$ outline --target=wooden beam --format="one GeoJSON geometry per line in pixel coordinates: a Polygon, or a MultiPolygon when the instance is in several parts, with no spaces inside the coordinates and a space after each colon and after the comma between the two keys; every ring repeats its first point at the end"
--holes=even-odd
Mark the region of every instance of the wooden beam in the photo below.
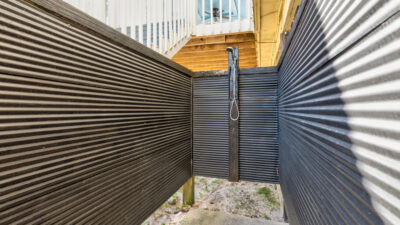
{"type": "Polygon", "coordinates": [[[195,179],[193,175],[183,186],[183,206],[189,205],[192,206],[195,202],[195,193],[194,188],[195,184],[194,179],[195,179]]]}
{"type": "Polygon", "coordinates": [[[285,205],[283,196],[282,191],[280,184],[277,184],[276,187],[277,193],[278,191],[279,205],[280,203],[281,217],[285,220],[287,219],[284,217],[288,217],[285,214],[285,205]]]}
{"type": "MultiPolygon", "coordinates": [[[[242,77],[244,75],[261,74],[274,74],[278,72],[277,67],[259,67],[255,68],[247,68],[239,69],[239,73],[242,77]]],[[[201,77],[209,77],[224,76],[228,76],[229,74],[229,70],[213,70],[211,71],[199,71],[194,73],[194,77],[196,78],[201,77]]]]}
{"type": "Polygon", "coordinates": [[[230,48],[227,48],[229,57],[229,91],[230,89],[229,97],[230,101],[229,106],[229,138],[230,136],[229,145],[229,181],[234,181],[234,182],[239,180],[239,95],[238,81],[239,75],[239,58],[238,47],[234,47],[230,48]]]}

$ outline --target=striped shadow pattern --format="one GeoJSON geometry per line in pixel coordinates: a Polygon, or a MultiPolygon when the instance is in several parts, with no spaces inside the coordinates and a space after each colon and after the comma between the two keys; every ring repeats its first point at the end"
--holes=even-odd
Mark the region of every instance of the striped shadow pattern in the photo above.
{"type": "Polygon", "coordinates": [[[279,70],[279,127],[280,149],[280,179],[290,224],[400,224],[400,156],[399,152],[400,146],[400,107],[400,61],[400,2],[395,0],[389,1],[336,1],[308,0],[303,2],[290,37],[290,41],[279,70]]]}

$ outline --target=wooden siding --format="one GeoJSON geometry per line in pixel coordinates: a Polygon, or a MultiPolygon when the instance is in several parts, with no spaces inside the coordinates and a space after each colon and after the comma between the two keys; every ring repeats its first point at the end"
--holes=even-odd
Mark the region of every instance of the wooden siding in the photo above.
{"type": "Polygon", "coordinates": [[[255,46],[255,40],[254,33],[250,32],[243,33],[238,33],[196,37],[192,37],[190,41],[171,59],[193,71],[219,70],[228,68],[228,54],[226,51],[226,47],[239,47],[239,57],[240,61],[239,68],[251,68],[257,66],[257,60],[255,46]]]}

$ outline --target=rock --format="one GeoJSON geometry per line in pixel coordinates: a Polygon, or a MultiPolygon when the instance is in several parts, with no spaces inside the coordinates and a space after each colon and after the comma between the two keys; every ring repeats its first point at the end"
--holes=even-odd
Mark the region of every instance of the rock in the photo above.
{"type": "Polygon", "coordinates": [[[172,199],[168,201],[168,204],[171,205],[176,205],[176,201],[177,203],[176,199],[172,199]]]}

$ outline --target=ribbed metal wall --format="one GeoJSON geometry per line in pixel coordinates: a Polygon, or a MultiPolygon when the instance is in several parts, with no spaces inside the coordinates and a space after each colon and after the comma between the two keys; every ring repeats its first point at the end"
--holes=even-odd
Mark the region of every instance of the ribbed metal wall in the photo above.
{"type": "MultiPolygon", "coordinates": [[[[239,81],[240,114],[239,125],[239,179],[242,180],[273,183],[279,183],[278,173],[279,165],[277,111],[277,69],[272,68],[256,68],[240,70],[239,81]]],[[[200,73],[194,78],[193,111],[193,170],[195,175],[224,178],[228,180],[229,174],[229,87],[228,71],[211,72],[200,73]]]]}
{"type": "MultiPolygon", "coordinates": [[[[0,8],[0,186],[0,224],[139,224],[155,210],[191,176],[191,78],[186,74],[143,54],[122,46],[113,40],[102,38],[100,34],[67,22],[23,1],[0,1],[0,8]]],[[[81,13],[73,11],[78,18],[81,13]]]]}
{"type": "Polygon", "coordinates": [[[194,175],[223,178],[228,179],[229,173],[229,80],[226,74],[221,76],[203,77],[195,77],[193,84],[193,171],[194,175]]]}
{"type": "Polygon", "coordinates": [[[400,100],[400,0],[384,1],[342,1],[304,0],[299,11],[298,19],[292,31],[290,44],[283,59],[279,72],[279,107],[280,169],[280,178],[290,224],[400,224],[400,100]]]}
{"type": "Polygon", "coordinates": [[[279,167],[278,137],[277,89],[277,72],[273,71],[269,73],[249,73],[242,69],[239,78],[240,116],[239,124],[240,128],[239,172],[241,180],[274,183],[279,183],[278,171],[279,167]]]}

